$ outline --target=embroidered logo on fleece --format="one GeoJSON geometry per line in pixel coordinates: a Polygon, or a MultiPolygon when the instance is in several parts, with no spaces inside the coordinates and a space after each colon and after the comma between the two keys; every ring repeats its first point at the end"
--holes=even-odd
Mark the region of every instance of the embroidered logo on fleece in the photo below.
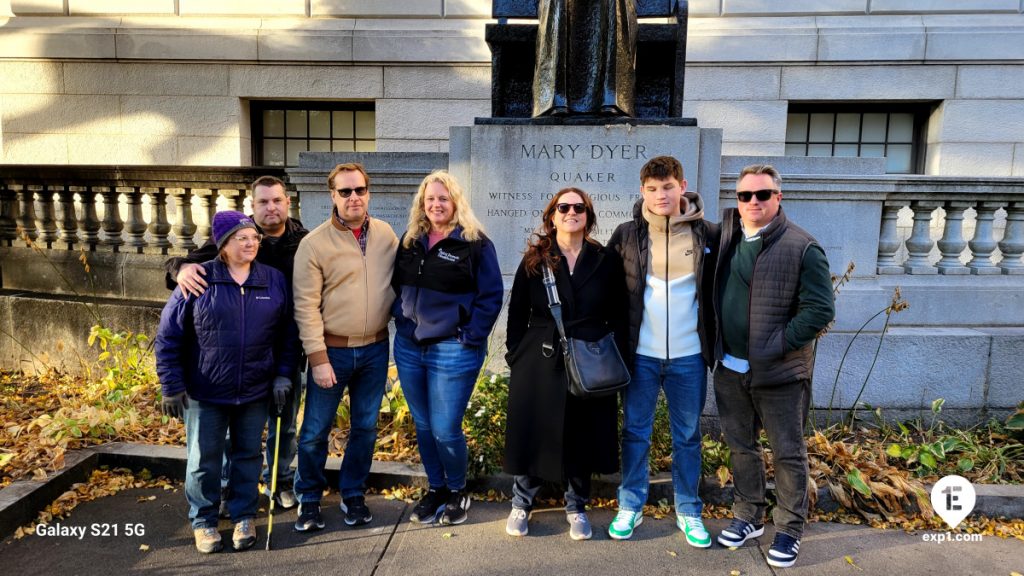
{"type": "Polygon", "coordinates": [[[447,252],[442,249],[438,249],[438,257],[445,261],[452,262],[458,262],[461,258],[453,254],[447,252]]]}

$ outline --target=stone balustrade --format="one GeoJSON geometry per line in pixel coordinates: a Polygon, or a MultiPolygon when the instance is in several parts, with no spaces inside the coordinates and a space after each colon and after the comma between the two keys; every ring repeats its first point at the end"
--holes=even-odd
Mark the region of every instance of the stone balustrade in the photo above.
{"type": "MultiPolygon", "coordinates": [[[[269,174],[285,178],[284,169],[260,167],[225,168],[217,167],[13,166],[4,166],[0,172],[0,247],[19,246],[23,235],[44,248],[163,255],[185,252],[205,242],[210,237],[212,216],[219,209],[243,209],[249,184],[259,176],[269,174]]],[[[298,216],[299,204],[296,197],[291,204],[292,216],[298,216]]]]}
{"type": "Polygon", "coordinates": [[[881,226],[878,245],[877,273],[881,275],[898,274],[988,275],[1024,274],[1024,182],[1016,191],[992,190],[992,186],[983,184],[977,190],[962,190],[954,194],[936,193],[926,184],[917,191],[902,191],[889,196],[883,201],[881,226]],[[899,233],[900,217],[913,220],[908,235],[899,233]]]}

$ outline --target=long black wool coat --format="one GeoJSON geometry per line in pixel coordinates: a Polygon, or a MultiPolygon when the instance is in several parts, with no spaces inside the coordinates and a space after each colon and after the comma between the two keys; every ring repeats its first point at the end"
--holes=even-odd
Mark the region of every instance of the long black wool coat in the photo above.
{"type": "MultiPolygon", "coordinates": [[[[550,313],[542,275],[529,276],[521,262],[514,280],[509,303],[506,358],[511,369],[504,469],[511,474],[524,474],[560,482],[567,477],[618,471],[617,395],[595,399],[581,399],[569,394],[556,326],[550,313]],[[548,358],[543,354],[543,344],[547,342],[553,344],[555,353],[548,358]]],[[[596,340],[612,331],[621,352],[628,341],[628,305],[623,266],[617,253],[598,244],[585,243],[571,276],[564,258],[560,258],[556,279],[567,335],[589,340],[596,340]]]]}

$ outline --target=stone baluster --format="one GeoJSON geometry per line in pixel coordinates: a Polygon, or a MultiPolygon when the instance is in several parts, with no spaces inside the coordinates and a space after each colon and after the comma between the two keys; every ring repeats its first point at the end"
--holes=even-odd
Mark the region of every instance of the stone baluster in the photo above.
{"type": "Polygon", "coordinates": [[[938,269],[929,262],[929,255],[935,243],[930,237],[930,222],[934,209],[941,206],[942,202],[926,201],[911,201],[911,207],[913,214],[913,225],[911,235],[906,242],[909,256],[904,265],[904,270],[909,274],[938,274],[938,269]]]}
{"type": "Polygon", "coordinates": [[[167,194],[165,188],[161,187],[149,192],[150,204],[150,222],[147,228],[151,236],[150,246],[154,248],[159,249],[161,254],[167,254],[168,250],[171,246],[168,235],[172,229],[167,217],[167,194]]]}
{"type": "Polygon", "coordinates": [[[38,189],[37,196],[41,212],[38,217],[37,224],[41,232],[39,241],[45,243],[48,250],[59,239],[55,206],[54,197],[53,197],[55,189],[62,189],[62,187],[46,186],[48,187],[38,189]]]}
{"type": "Polygon", "coordinates": [[[196,227],[193,221],[191,200],[192,198],[192,192],[190,188],[184,188],[179,192],[173,193],[175,205],[176,222],[172,229],[176,239],[176,246],[181,249],[188,251],[195,249],[197,247],[193,239],[193,237],[196,231],[196,227]]]}
{"type": "Polygon", "coordinates": [[[941,260],[937,264],[939,273],[947,275],[955,275],[970,274],[970,269],[963,265],[960,260],[960,255],[968,245],[963,236],[963,229],[964,211],[974,205],[971,201],[947,201],[943,206],[946,214],[943,235],[937,244],[942,256],[941,260]]]}
{"type": "Polygon", "coordinates": [[[79,187],[71,189],[78,191],[82,212],[82,216],[78,223],[80,232],[79,235],[83,244],[88,246],[89,251],[95,251],[97,245],[100,241],[98,233],[101,227],[96,208],[96,196],[97,192],[96,188],[79,187]]]}
{"type": "Polygon", "coordinates": [[[74,201],[75,191],[69,187],[62,187],[57,192],[61,209],[60,228],[60,242],[66,245],[68,250],[74,249],[74,245],[80,243],[77,232],[78,226],[78,220],[74,201]]]}
{"type": "Polygon", "coordinates": [[[128,219],[125,228],[128,236],[127,241],[127,245],[135,250],[136,253],[141,253],[146,246],[146,242],[144,236],[147,229],[147,225],[144,219],[142,203],[143,199],[143,194],[138,187],[131,187],[130,189],[126,189],[125,194],[128,206],[128,219]]]}
{"type": "Polygon", "coordinates": [[[998,244],[1003,256],[1000,266],[1003,274],[1015,275],[1024,274],[1024,263],[1022,263],[1022,254],[1024,254],[1024,202],[1012,202],[1005,205],[1006,215],[1006,225],[1003,238],[998,244]]]}
{"type": "Polygon", "coordinates": [[[97,188],[103,197],[104,203],[104,217],[102,223],[102,229],[104,233],[101,244],[105,246],[109,246],[113,252],[118,252],[120,247],[125,243],[122,234],[124,223],[121,217],[119,207],[119,200],[120,192],[115,188],[107,187],[97,188]]]}
{"type": "Polygon", "coordinates": [[[300,221],[300,198],[297,191],[290,197],[289,217],[300,221]]]}
{"type": "Polygon", "coordinates": [[[10,247],[17,238],[17,200],[15,191],[10,189],[5,185],[0,182],[0,246],[10,247]]]}
{"type": "Polygon", "coordinates": [[[34,195],[34,190],[28,186],[24,186],[19,190],[20,204],[19,216],[17,222],[18,226],[22,229],[22,233],[27,236],[28,239],[33,241],[37,239],[38,233],[36,226],[36,221],[34,195]]]}
{"type": "Polygon", "coordinates": [[[977,213],[975,233],[973,238],[969,241],[968,245],[973,255],[972,259],[967,265],[970,269],[972,274],[980,275],[1001,274],[1002,270],[993,263],[992,257],[997,245],[995,240],[993,223],[996,211],[1003,205],[999,202],[978,202],[975,207],[977,213]]]}
{"type": "Polygon", "coordinates": [[[199,194],[200,213],[197,232],[200,244],[204,243],[210,239],[211,233],[212,218],[216,210],[216,205],[218,194],[216,190],[209,190],[199,194]]]}
{"type": "Polygon", "coordinates": [[[905,204],[901,201],[884,201],[878,246],[877,269],[877,274],[903,274],[904,270],[895,258],[902,244],[897,228],[898,213],[905,204]]]}

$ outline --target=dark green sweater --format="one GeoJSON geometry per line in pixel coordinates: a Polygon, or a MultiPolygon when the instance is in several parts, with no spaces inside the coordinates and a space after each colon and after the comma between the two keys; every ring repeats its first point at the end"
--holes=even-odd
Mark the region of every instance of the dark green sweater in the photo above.
{"type": "MultiPolygon", "coordinates": [[[[734,357],[744,359],[748,358],[749,300],[750,284],[755,260],[763,245],[760,234],[754,240],[739,239],[730,258],[729,273],[722,289],[722,337],[725,352],[734,357]]],[[[831,283],[821,281],[830,277],[827,258],[820,247],[812,244],[806,251],[801,266],[798,312],[786,327],[785,334],[787,350],[795,350],[813,341],[817,334],[817,320],[800,314],[800,310],[830,308],[833,296],[831,283]]]]}

